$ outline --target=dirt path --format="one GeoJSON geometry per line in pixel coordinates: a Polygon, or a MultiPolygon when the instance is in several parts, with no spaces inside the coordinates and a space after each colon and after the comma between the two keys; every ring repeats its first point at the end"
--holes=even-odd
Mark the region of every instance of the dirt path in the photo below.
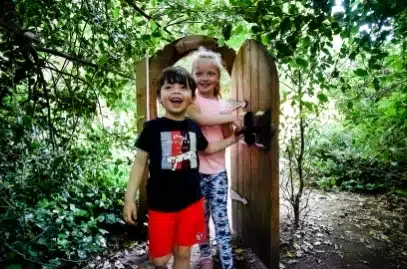
{"type": "MultiPolygon", "coordinates": [[[[284,202],[281,209],[281,259],[280,268],[295,269],[303,269],[307,268],[320,269],[326,268],[333,269],[351,268],[356,269],[407,269],[407,199],[403,199],[392,196],[366,196],[344,193],[324,193],[316,191],[310,201],[311,211],[302,228],[292,235],[290,224],[285,211],[284,202]]],[[[127,242],[127,247],[107,257],[98,259],[89,264],[84,268],[116,268],[149,269],[153,268],[146,258],[147,244],[138,242],[127,242]]],[[[241,249],[236,246],[234,252],[237,269],[267,269],[249,249],[241,249]]],[[[198,269],[199,250],[194,247],[191,264],[192,269],[198,269]]],[[[218,264],[215,268],[220,268],[218,264]]]]}
{"type": "MultiPolygon", "coordinates": [[[[366,196],[344,193],[324,193],[316,191],[310,201],[311,211],[302,228],[292,235],[290,222],[286,216],[286,211],[283,203],[281,210],[281,259],[280,268],[295,269],[313,268],[318,269],[328,268],[333,269],[351,268],[356,269],[407,269],[407,200],[390,196],[366,196]]],[[[111,255],[95,260],[84,268],[118,268],[149,269],[153,268],[146,258],[147,244],[140,242],[127,242],[127,247],[111,255]]],[[[235,246],[236,269],[267,269],[250,249],[242,249],[235,246]]],[[[192,269],[198,269],[199,250],[194,246],[191,264],[192,269]]],[[[218,263],[215,268],[220,268],[218,263]]]]}
{"type": "Polygon", "coordinates": [[[381,196],[375,197],[344,193],[331,193],[325,194],[318,192],[311,199],[312,210],[303,228],[292,235],[290,232],[288,220],[282,216],[281,235],[282,243],[281,260],[282,268],[294,269],[313,268],[317,269],[327,268],[378,269],[407,268],[407,201],[393,196],[381,196]]]}

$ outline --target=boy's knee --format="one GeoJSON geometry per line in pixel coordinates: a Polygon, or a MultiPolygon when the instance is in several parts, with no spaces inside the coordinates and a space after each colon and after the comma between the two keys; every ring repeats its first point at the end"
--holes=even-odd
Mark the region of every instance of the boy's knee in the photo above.
{"type": "Polygon", "coordinates": [[[165,268],[165,267],[169,261],[171,257],[171,255],[167,255],[165,256],[153,258],[152,257],[151,262],[154,266],[158,267],[162,267],[165,268]]]}
{"type": "Polygon", "coordinates": [[[180,258],[189,258],[191,254],[191,247],[187,246],[176,246],[174,249],[174,255],[180,258]]]}

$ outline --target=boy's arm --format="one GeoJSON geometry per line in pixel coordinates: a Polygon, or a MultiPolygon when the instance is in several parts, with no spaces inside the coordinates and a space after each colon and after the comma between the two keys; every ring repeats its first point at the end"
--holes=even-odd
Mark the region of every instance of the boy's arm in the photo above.
{"type": "Polygon", "coordinates": [[[137,150],[137,153],[131,169],[129,181],[127,190],[125,196],[125,208],[124,217],[127,222],[133,224],[137,217],[137,212],[135,207],[134,198],[135,193],[138,191],[146,168],[147,168],[148,158],[148,153],[142,150],[137,150]]]}
{"type": "Polygon", "coordinates": [[[217,115],[214,117],[209,117],[208,115],[204,115],[202,114],[200,109],[199,108],[196,104],[191,104],[188,108],[186,114],[188,117],[195,121],[200,125],[203,126],[216,125],[233,123],[234,124],[239,124],[240,122],[232,113],[228,114],[217,115]]]}

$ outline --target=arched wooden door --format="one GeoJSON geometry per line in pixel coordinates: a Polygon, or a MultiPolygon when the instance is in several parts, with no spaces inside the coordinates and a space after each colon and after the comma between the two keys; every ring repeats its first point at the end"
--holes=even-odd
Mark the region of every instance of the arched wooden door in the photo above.
{"type": "MultiPolygon", "coordinates": [[[[242,141],[231,147],[231,169],[232,189],[238,194],[247,200],[247,205],[236,200],[232,200],[233,229],[243,242],[251,248],[269,268],[275,269],[279,268],[279,172],[278,149],[278,131],[271,139],[271,148],[268,152],[255,147],[250,147],[242,141]]],[[[249,104],[245,110],[255,112],[261,110],[272,109],[272,124],[278,128],[279,120],[279,86],[276,66],[264,47],[254,40],[247,40],[240,49],[236,56],[232,70],[232,99],[241,101],[246,100],[249,104]]]]}

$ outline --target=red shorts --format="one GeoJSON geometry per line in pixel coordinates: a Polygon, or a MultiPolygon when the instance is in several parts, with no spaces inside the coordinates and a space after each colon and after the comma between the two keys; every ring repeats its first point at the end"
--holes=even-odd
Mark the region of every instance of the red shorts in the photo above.
{"type": "Polygon", "coordinates": [[[178,212],[161,212],[149,210],[148,230],[149,244],[149,255],[153,258],[162,257],[172,253],[174,246],[190,246],[202,242],[206,239],[204,209],[204,204],[203,199],[178,212]]]}

